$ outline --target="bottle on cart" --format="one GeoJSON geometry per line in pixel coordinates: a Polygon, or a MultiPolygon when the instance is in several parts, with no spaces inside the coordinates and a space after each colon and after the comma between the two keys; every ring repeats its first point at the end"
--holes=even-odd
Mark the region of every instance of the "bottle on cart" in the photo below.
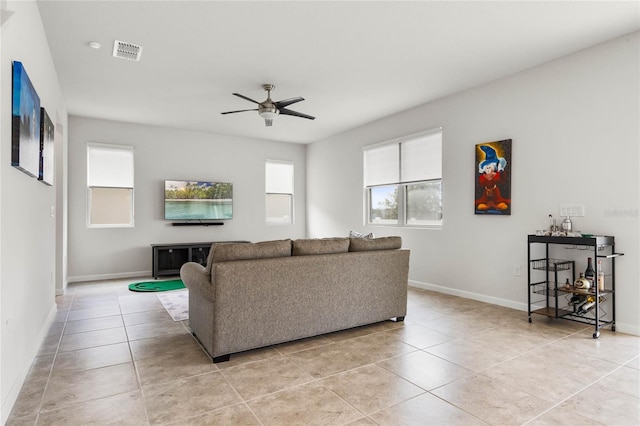
{"type": "Polygon", "coordinates": [[[590,256],[588,259],[588,264],[586,269],[584,275],[585,278],[590,281],[591,285],[590,288],[594,288],[595,278],[595,272],[593,268],[592,259],[590,256]]]}
{"type": "Polygon", "coordinates": [[[591,281],[585,278],[583,273],[580,273],[579,277],[574,283],[574,288],[576,289],[588,291],[591,287],[591,281]]]}
{"type": "Polygon", "coordinates": [[[569,304],[577,307],[585,303],[586,303],[587,299],[588,296],[574,294],[570,299],[569,304]]]}
{"type": "MultiPolygon", "coordinates": [[[[578,314],[583,315],[595,308],[596,300],[595,296],[589,295],[591,296],[588,296],[585,302],[580,306],[579,307],[577,312],[578,314]]],[[[606,300],[604,296],[600,296],[599,299],[598,303],[602,303],[606,300]]]]}
{"type": "Polygon", "coordinates": [[[595,304],[595,298],[592,296],[587,296],[587,298],[583,301],[581,305],[578,306],[577,311],[578,314],[583,315],[590,311],[591,309],[595,304]]]}
{"type": "Polygon", "coordinates": [[[600,292],[604,291],[605,287],[605,277],[602,265],[602,261],[598,259],[598,264],[597,271],[598,269],[597,276],[597,287],[599,292],[600,292]]]}

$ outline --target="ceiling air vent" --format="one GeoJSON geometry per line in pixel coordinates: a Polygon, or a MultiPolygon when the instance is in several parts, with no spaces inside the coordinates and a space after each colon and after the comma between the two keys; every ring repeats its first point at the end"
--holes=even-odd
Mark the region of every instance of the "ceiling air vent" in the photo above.
{"type": "Polygon", "coordinates": [[[115,40],[113,50],[113,57],[120,58],[135,61],[139,61],[141,56],[142,50],[142,46],[131,43],[115,40]]]}

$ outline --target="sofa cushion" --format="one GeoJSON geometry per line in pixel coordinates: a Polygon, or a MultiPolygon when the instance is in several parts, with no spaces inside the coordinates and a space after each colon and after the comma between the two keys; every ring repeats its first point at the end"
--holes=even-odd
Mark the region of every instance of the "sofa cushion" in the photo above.
{"type": "Polygon", "coordinates": [[[260,242],[252,244],[255,248],[256,252],[256,257],[254,258],[261,259],[281,257],[290,257],[292,250],[291,246],[292,242],[289,238],[284,240],[276,240],[260,242]]]}
{"type": "Polygon", "coordinates": [[[211,271],[212,267],[214,252],[215,252],[215,248],[219,243],[213,243],[211,247],[210,248],[207,258],[206,267],[206,273],[207,275],[211,275],[211,271]]]}
{"type": "Polygon", "coordinates": [[[350,240],[349,251],[353,252],[362,251],[383,250],[400,249],[402,246],[402,239],[398,236],[391,236],[387,237],[383,237],[370,239],[356,238],[351,238],[350,240]]]}
{"type": "Polygon", "coordinates": [[[372,233],[368,233],[366,234],[351,230],[349,236],[351,238],[361,238],[370,239],[374,238],[374,234],[372,233]]]}
{"type": "Polygon", "coordinates": [[[291,239],[281,240],[267,241],[255,243],[216,243],[212,245],[207,262],[207,273],[211,274],[212,263],[238,260],[261,259],[291,256],[291,239]]]}
{"type": "Polygon", "coordinates": [[[349,238],[322,238],[320,239],[300,239],[292,241],[293,254],[294,256],[342,253],[348,252],[350,242],[349,238]]]}

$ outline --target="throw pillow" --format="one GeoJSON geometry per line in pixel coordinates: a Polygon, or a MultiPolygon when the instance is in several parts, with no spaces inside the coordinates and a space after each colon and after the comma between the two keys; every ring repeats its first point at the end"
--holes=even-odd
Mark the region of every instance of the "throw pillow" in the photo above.
{"type": "Polygon", "coordinates": [[[367,233],[369,234],[362,233],[355,231],[351,230],[353,231],[350,231],[349,236],[351,238],[359,238],[370,239],[374,238],[374,234],[372,233],[367,233]]]}

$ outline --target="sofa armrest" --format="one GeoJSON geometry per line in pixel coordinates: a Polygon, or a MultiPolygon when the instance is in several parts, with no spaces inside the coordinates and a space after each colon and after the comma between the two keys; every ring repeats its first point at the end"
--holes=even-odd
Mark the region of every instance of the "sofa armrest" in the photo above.
{"type": "Polygon", "coordinates": [[[188,262],[183,264],[180,270],[180,276],[186,287],[197,295],[211,302],[214,301],[214,290],[210,275],[206,273],[206,268],[198,263],[194,262],[188,262]]]}

